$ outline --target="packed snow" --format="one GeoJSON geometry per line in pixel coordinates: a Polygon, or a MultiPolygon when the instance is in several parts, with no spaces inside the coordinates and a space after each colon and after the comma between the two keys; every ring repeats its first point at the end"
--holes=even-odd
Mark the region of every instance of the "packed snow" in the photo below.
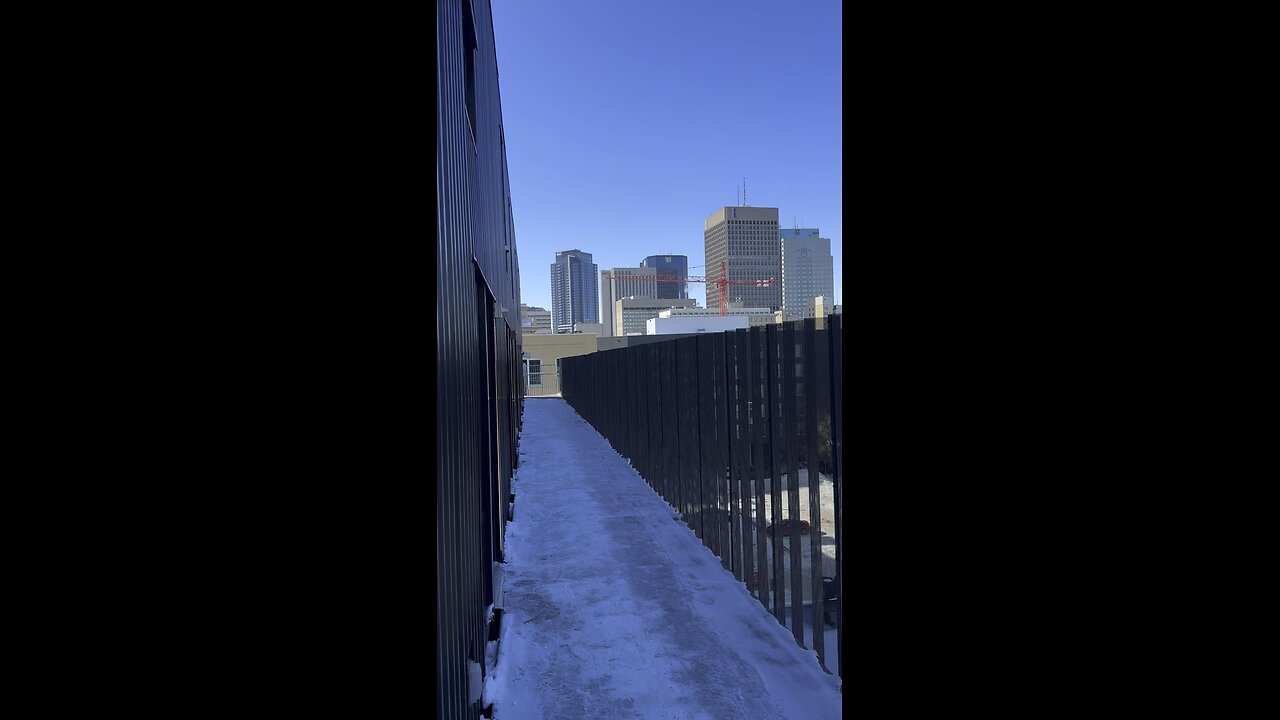
{"type": "MultiPolygon", "coordinates": [[[[495,659],[484,688],[484,702],[493,702],[496,720],[593,718],[817,720],[840,717],[839,678],[822,671],[813,652],[797,646],[793,638],[721,564],[668,506],[608,444],[560,398],[526,402],[519,465],[512,487],[517,497],[515,520],[507,525],[502,631],[495,659]]],[[[827,631],[828,648],[834,652],[834,630],[827,631]]]]}

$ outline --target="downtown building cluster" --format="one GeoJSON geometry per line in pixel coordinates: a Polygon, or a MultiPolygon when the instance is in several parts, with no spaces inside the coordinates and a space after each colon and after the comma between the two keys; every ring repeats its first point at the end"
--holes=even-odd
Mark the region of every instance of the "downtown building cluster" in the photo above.
{"type": "Polygon", "coordinates": [[[530,395],[558,394],[561,358],[656,340],[663,336],[722,332],[813,317],[821,319],[842,309],[834,303],[833,265],[829,238],[822,238],[818,228],[779,229],[779,208],[744,206],[724,206],[704,218],[704,232],[706,308],[689,296],[687,280],[690,260],[684,255],[649,255],[632,267],[599,268],[591,253],[578,249],[558,251],[551,266],[551,308],[519,306],[524,341],[526,386],[530,395]],[[715,280],[720,277],[722,264],[730,282],[725,303],[725,316],[720,313],[720,290],[715,280]],[[754,284],[772,279],[772,284],[754,284]]]}
{"type": "MultiPolygon", "coordinates": [[[[591,253],[576,249],[558,251],[551,266],[551,309],[521,307],[523,332],[542,334],[595,333],[603,337],[622,337],[650,333],[650,319],[719,315],[721,287],[714,281],[724,268],[728,281],[726,302],[727,316],[747,316],[751,325],[800,319],[839,312],[834,303],[834,272],[830,239],[822,237],[818,228],[780,228],[778,207],[724,206],[704,218],[706,308],[701,308],[689,297],[687,281],[672,279],[689,277],[687,255],[650,255],[635,266],[600,270],[591,253]],[[751,284],[771,280],[771,284],[751,284]]],[[[725,320],[723,330],[737,327],[738,322],[725,320]]]]}

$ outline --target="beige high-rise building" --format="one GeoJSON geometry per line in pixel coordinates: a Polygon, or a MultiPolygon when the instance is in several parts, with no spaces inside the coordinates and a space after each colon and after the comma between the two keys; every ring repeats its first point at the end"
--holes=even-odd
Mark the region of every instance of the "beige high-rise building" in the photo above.
{"type": "Polygon", "coordinates": [[[604,326],[603,336],[623,335],[616,331],[614,320],[614,303],[618,300],[626,298],[657,298],[657,268],[647,267],[615,268],[608,271],[602,271],[600,281],[601,322],[604,326]]]}
{"type": "Polygon", "coordinates": [[[712,280],[720,275],[721,263],[726,262],[729,281],[761,281],[773,278],[776,282],[770,286],[728,285],[729,300],[742,302],[744,306],[755,308],[764,307],[777,311],[782,307],[781,274],[781,245],[778,229],[778,209],[763,207],[735,207],[725,206],[704,219],[705,272],[708,280],[706,284],[706,307],[718,308],[720,298],[717,284],[712,280]]]}

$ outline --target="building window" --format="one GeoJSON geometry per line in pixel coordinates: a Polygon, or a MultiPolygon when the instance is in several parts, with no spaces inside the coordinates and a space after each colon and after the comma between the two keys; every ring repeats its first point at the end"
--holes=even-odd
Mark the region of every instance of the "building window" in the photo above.
{"type": "Polygon", "coordinates": [[[527,361],[528,371],[528,386],[542,386],[542,382],[541,359],[530,359],[527,361]]]}

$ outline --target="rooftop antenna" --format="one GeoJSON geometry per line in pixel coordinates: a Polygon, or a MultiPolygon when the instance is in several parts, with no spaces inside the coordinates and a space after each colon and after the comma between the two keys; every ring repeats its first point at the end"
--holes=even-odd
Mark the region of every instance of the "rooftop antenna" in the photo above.
{"type": "Polygon", "coordinates": [[[799,226],[798,222],[796,219],[796,215],[793,215],[793,224],[794,228],[798,233],[799,226]]]}
{"type": "Polygon", "coordinates": [[[744,176],[743,185],[743,207],[749,207],[749,202],[748,204],[747,198],[746,181],[744,176]]]}

